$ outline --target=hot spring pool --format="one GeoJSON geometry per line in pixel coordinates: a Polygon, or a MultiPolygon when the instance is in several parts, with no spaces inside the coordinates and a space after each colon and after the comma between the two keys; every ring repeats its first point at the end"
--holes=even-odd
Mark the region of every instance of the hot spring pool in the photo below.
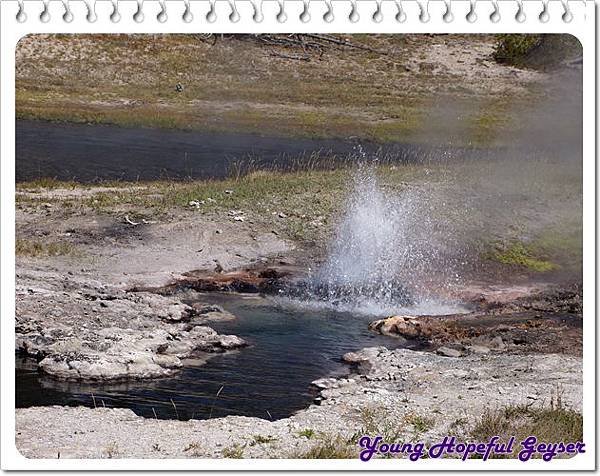
{"type": "Polygon", "coordinates": [[[316,396],[309,383],[322,377],[347,373],[349,369],[340,359],[344,353],[365,347],[382,345],[392,348],[399,346],[399,340],[370,332],[367,327],[373,316],[364,316],[326,309],[296,307],[258,296],[212,294],[203,297],[203,301],[218,304],[238,317],[234,321],[208,323],[219,333],[239,335],[249,343],[249,347],[226,354],[213,354],[205,365],[189,360],[183,369],[172,377],[160,379],[112,384],[87,384],[57,381],[38,372],[34,361],[30,359],[17,359],[16,378],[16,407],[44,405],[81,405],[131,408],[135,413],[146,417],[196,419],[234,415],[241,415],[277,419],[286,417],[310,404],[316,396]]]}

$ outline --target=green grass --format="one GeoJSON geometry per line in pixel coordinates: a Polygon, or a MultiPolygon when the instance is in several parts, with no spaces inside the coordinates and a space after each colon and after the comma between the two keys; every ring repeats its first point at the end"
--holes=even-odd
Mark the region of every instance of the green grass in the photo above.
{"type": "Polygon", "coordinates": [[[536,254],[536,249],[532,246],[519,241],[513,241],[507,244],[496,244],[496,249],[486,254],[487,259],[503,264],[513,266],[518,266],[528,270],[541,273],[556,270],[559,266],[545,258],[536,254]]]}
{"type": "MultiPolygon", "coordinates": [[[[308,242],[321,241],[330,231],[345,202],[345,198],[350,189],[352,169],[342,167],[334,170],[303,170],[294,172],[258,171],[223,180],[210,180],[183,182],[156,182],[144,183],[142,188],[136,183],[115,183],[105,184],[118,189],[104,192],[97,191],[76,197],[59,197],[52,199],[45,195],[36,196],[35,190],[40,190],[37,182],[19,183],[19,189],[33,192],[26,195],[16,195],[17,206],[28,207],[42,207],[45,202],[60,202],[60,210],[90,210],[96,213],[113,215],[123,219],[126,213],[133,220],[167,220],[182,213],[196,214],[213,217],[218,220],[231,220],[230,211],[241,211],[246,219],[258,225],[268,226],[274,231],[298,242],[308,242]],[[189,204],[195,201],[202,203],[198,208],[189,204]]],[[[391,168],[382,165],[380,172],[392,186],[401,187],[404,180],[411,180],[417,172],[414,166],[391,168]]],[[[53,189],[61,188],[60,182],[52,181],[48,184],[53,189]]],[[[66,181],[64,188],[71,189],[74,185],[66,181]]],[[[83,189],[90,187],[83,185],[83,189]]]]}
{"type": "Polygon", "coordinates": [[[510,121],[510,117],[507,108],[509,103],[505,100],[488,101],[484,103],[480,109],[471,119],[469,134],[472,139],[473,146],[484,147],[493,145],[504,132],[505,134],[510,121]]]}
{"type": "Polygon", "coordinates": [[[426,432],[432,428],[435,422],[434,418],[416,414],[409,414],[405,417],[405,421],[413,427],[416,433],[422,433],[426,432]]]}
{"type": "MultiPolygon", "coordinates": [[[[53,215],[91,214],[106,215],[123,222],[126,215],[132,220],[166,222],[196,217],[217,222],[232,221],[231,211],[240,212],[249,228],[275,233],[305,246],[323,246],[329,242],[336,223],[342,215],[348,194],[352,191],[353,167],[332,168],[328,158],[309,158],[302,169],[288,172],[280,169],[258,170],[258,163],[232,169],[232,177],[224,179],[173,182],[161,181],[139,183],[125,182],[106,182],[101,187],[50,180],[18,183],[17,207],[24,211],[40,210],[53,215]],[[189,203],[200,203],[197,207],[189,203]]],[[[478,223],[478,214],[486,211],[475,208],[473,218],[462,225],[473,254],[465,257],[491,266],[504,265],[510,272],[514,266],[530,272],[579,271],[582,263],[581,217],[576,210],[560,209],[552,205],[564,199],[564,189],[577,193],[576,185],[548,180],[549,184],[542,190],[528,190],[526,180],[518,193],[545,200],[544,218],[548,224],[543,228],[529,218],[516,215],[512,224],[478,223]],[[549,196],[541,196],[546,189],[549,196]]],[[[384,163],[376,168],[383,189],[395,195],[412,187],[426,203],[431,196],[424,187],[442,191],[440,197],[433,194],[431,205],[425,212],[428,218],[443,223],[464,219],[465,204],[471,197],[461,187],[487,173],[487,169],[479,170],[476,164],[443,165],[439,167],[424,165],[388,165],[384,163]],[[448,206],[437,206],[436,200],[445,200],[448,206]]],[[[22,254],[44,254],[43,248],[21,243],[22,254]]],[[[471,193],[475,195],[487,192],[484,187],[471,193]]],[[[48,253],[59,254],[60,250],[56,248],[48,253]]],[[[509,196],[514,190],[510,189],[505,193],[509,196]]],[[[67,254],[67,247],[61,252],[67,254]]]]}
{"type": "Polygon", "coordinates": [[[580,222],[571,223],[563,226],[550,228],[545,230],[534,238],[531,244],[532,249],[536,251],[539,255],[551,257],[562,269],[579,271],[582,269],[583,255],[583,250],[582,227],[580,222]]]}
{"type": "Polygon", "coordinates": [[[313,429],[309,428],[307,428],[298,432],[298,436],[303,437],[307,439],[312,439],[316,437],[316,433],[313,429]]]}

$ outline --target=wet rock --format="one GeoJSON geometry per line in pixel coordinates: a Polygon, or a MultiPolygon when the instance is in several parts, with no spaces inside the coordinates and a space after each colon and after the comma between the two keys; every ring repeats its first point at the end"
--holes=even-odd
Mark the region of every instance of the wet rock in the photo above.
{"type": "MultiPolygon", "coordinates": [[[[194,290],[200,292],[233,292],[256,293],[262,292],[269,293],[275,292],[283,287],[289,286],[294,275],[298,270],[297,266],[289,265],[270,266],[266,268],[261,265],[253,268],[225,271],[220,265],[214,270],[196,270],[184,273],[181,277],[166,286],[156,287],[137,287],[132,289],[136,291],[147,291],[164,295],[170,295],[182,290],[194,290]]],[[[261,263],[265,263],[269,259],[261,259],[261,263]]]]}
{"type": "Polygon", "coordinates": [[[375,321],[369,325],[369,329],[377,331],[383,335],[394,336],[401,336],[406,338],[429,337],[432,331],[431,325],[425,325],[413,316],[392,316],[387,318],[375,321]]]}
{"type": "Polygon", "coordinates": [[[359,352],[349,352],[343,355],[343,359],[346,363],[353,364],[359,364],[364,363],[369,361],[368,357],[367,357],[359,352]]]}
{"type": "Polygon", "coordinates": [[[357,352],[351,352],[344,354],[343,361],[352,365],[359,374],[365,375],[369,374],[371,378],[384,377],[394,374],[394,368],[381,361],[380,356],[382,353],[389,352],[385,347],[371,347],[369,348],[365,348],[357,352]]]}
{"type": "Polygon", "coordinates": [[[220,306],[211,304],[201,303],[194,303],[190,305],[191,309],[191,316],[200,318],[204,321],[230,321],[236,319],[236,316],[229,312],[225,310],[220,306]]]}
{"type": "Polygon", "coordinates": [[[337,380],[334,378],[322,378],[312,382],[311,384],[319,389],[326,389],[333,388],[337,386],[337,380]]]}
{"type": "Polygon", "coordinates": [[[233,335],[223,335],[219,337],[218,344],[221,348],[226,349],[232,349],[242,347],[248,344],[241,338],[237,336],[233,335]]]}
{"type": "Polygon", "coordinates": [[[53,282],[33,295],[17,287],[16,324],[15,346],[17,351],[38,358],[40,369],[48,375],[67,380],[99,380],[103,381],[162,377],[171,375],[182,366],[181,359],[190,357],[199,352],[221,352],[243,346],[246,342],[235,336],[221,336],[210,327],[193,324],[199,314],[203,320],[234,318],[220,308],[208,306],[197,308],[184,304],[173,298],[147,292],[127,292],[88,281],[69,283],[53,282]]]}
{"type": "MultiPolygon", "coordinates": [[[[505,302],[497,309],[442,316],[394,316],[372,322],[368,328],[382,334],[415,341],[419,344],[434,347],[444,346],[457,348],[478,346],[501,352],[525,352],[562,353],[582,355],[582,314],[566,314],[560,309],[570,306],[577,311],[577,294],[557,292],[551,295],[545,295],[544,310],[537,310],[538,302],[519,298],[516,303],[505,302]],[[560,300],[555,306],[548,300],[552,298],[560,300]],[[565,301],[561,301],[565,293],[569,296],[565,301]],[[529,306],[528,310],[522,309],[529,306]]],[[[477,353],[487,353],[483,348],[475,347],[470,352],[477,353]]]]}
{"type": "Polygon", "coordinates": [[[431,340],[435,339],[439,341],[460,338],[469,333],[468,329],[462,329],[457,326],[453,318],[448,318],[440,316],[392,316],[387,318],[375,321],[369,324],[369,329],[380,333],[384,335],[400,337],[407,339],[431,340]]]}

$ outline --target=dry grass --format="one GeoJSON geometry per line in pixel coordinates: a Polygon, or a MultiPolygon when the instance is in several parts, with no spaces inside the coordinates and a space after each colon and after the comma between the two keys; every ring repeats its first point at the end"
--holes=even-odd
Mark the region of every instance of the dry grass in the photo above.
{"type": "Polygon", "coordinates": [[[55,256],[72,255],[76,253],[76,249],[74,245],[64,242],[47,242],[39,240],[29,239],[17,239],[15,242],[15,253],[17,256],[36,257],[46,257],[55,256]]]}
{"type": "MultiPolygon", "coordinates": [[[[583,416],[579,413],[556,404],[549,407],[539,408],[528,405],[510,406],[494,411],[486,411],[475,425],[470,436],[477,441],[487,441],[494,436],[500,436],[501,440],[505,441],[512,436],[516,436],[516,441],[522,441],[532,435],[537,437],[538,441],[549,442],[556,442],[560,441],[571,442],[582,441],[583,435],[583,416]]],[[[515,458],[519,448],[515,448],[515,453],[507,457],[515,458]]],[[[503,457],[501,454],[493,457],[503,457]]]]}
{"type": "Polygon", "coordinates": [[[234,444],[231,446],[223,449],[221,452],[223,458],[232,459],[239,459],[243,458],[244,450],[244,446],[238,444],[234,444]]]}
{"type": "MultiPolygon", "coordinates": [[[[45,35],[27,37],[18,44],[16,105],[18,118],[187,129],[220,130],[312,137],[340,137],[357,136],[382,141],[421,141],[420,131],[447,127],[447,117],[435,117],[425,112],[442,97],[470,110],[452,121],[465,120],[465,128],[487,108],[472,110],[473,98],[513,100],[517,104],[534,94],[529,77],[515,78],[506,67],[495,64],[490,55],[495,38],[482,35],[371,35],[337,36],[374,50],[370,51],[331,44],[309,51],[310,61],[292,61],[277,54],[305,54],[305,48],[269,45],[248,35],[215,37],[206,42],[196,35],[45,35]],[[475,81],[460,74],[470,72],[480,67],[483,74],[475,81]],[[440,45],[447,52],[441,58],[430,56],[440,45]],[[175,87],[180,82],[185,88],[177,93],[175,87]],[[463,69],[466,60],[473,67],[463,69]]],[[[464,136],[465,144],[472,139],[464,136]]]]}
{"type": "Polygon", "coordinates": [[[357,459],[359,451],[357,446],[349,441],[341,435],[321,435],[317,441],[307,450],[294,453],[289,457],[293,459],[357,459]]]}

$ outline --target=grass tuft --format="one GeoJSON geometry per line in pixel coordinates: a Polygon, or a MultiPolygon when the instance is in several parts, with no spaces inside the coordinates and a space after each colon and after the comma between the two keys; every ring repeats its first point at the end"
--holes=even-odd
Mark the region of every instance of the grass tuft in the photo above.
{"type": "Polygon", "coordinates": [[[503,34],[498,36],[498,41],[493,56],[497,62],[515,65],[521,65],[530,53],[541,44],[541,36],[536,34],[503,34]]]}
{"type": "Polygon", "coordinates": [[[243,458],[243,454],[244,446],[243,446],[239,444],[235,444],[230,447],[226,448],[223,449],[221,453],[224,458],[233,459],[239,459],[243,458]]]}
{"type": "Polygon", "coordinates": [[[270,435],[263,435],[257,434],[252,437],[252,442],[251,440],[250,446],[254,446],[258,444],[264,444],[273,442],[277,440],[277,438],[270,435]]]}
{"type": "Polygon", "coordinates": [[[353,459],[358,457],[358,448],[341,435],[322,435],[317,442],[307,450],[293,454],[290,458],[297,459],[353,459]]]}
{"type": "Polygon", "coordinates": [[[500,244],[496,244],[496,249],[488,253],[486,257],[490,260],[507,265],[519,266],[535,272],[545,272],[552,271],[558,268],[558,265],[536,254],[533,247],[525,244],[519,241],[514,241],[506,245],[500,244]]]}
{"type": "Polygon", "coordinates": [[[308,428],[301,430],[298,434],[298,436],[303,437],[308,439],[312,439],[316,437],[316,434],[314,430],[310,428],[308,428]]]}
{"type": "Polygon", "coordinates": [[[15,253],[17,256],[38,257],[61,256],[75,254],[75,248],[72,244],[64,242],[49,242],[47,243],[42,241],[30,239],[17,239],[15,242],[15,253]]]}

